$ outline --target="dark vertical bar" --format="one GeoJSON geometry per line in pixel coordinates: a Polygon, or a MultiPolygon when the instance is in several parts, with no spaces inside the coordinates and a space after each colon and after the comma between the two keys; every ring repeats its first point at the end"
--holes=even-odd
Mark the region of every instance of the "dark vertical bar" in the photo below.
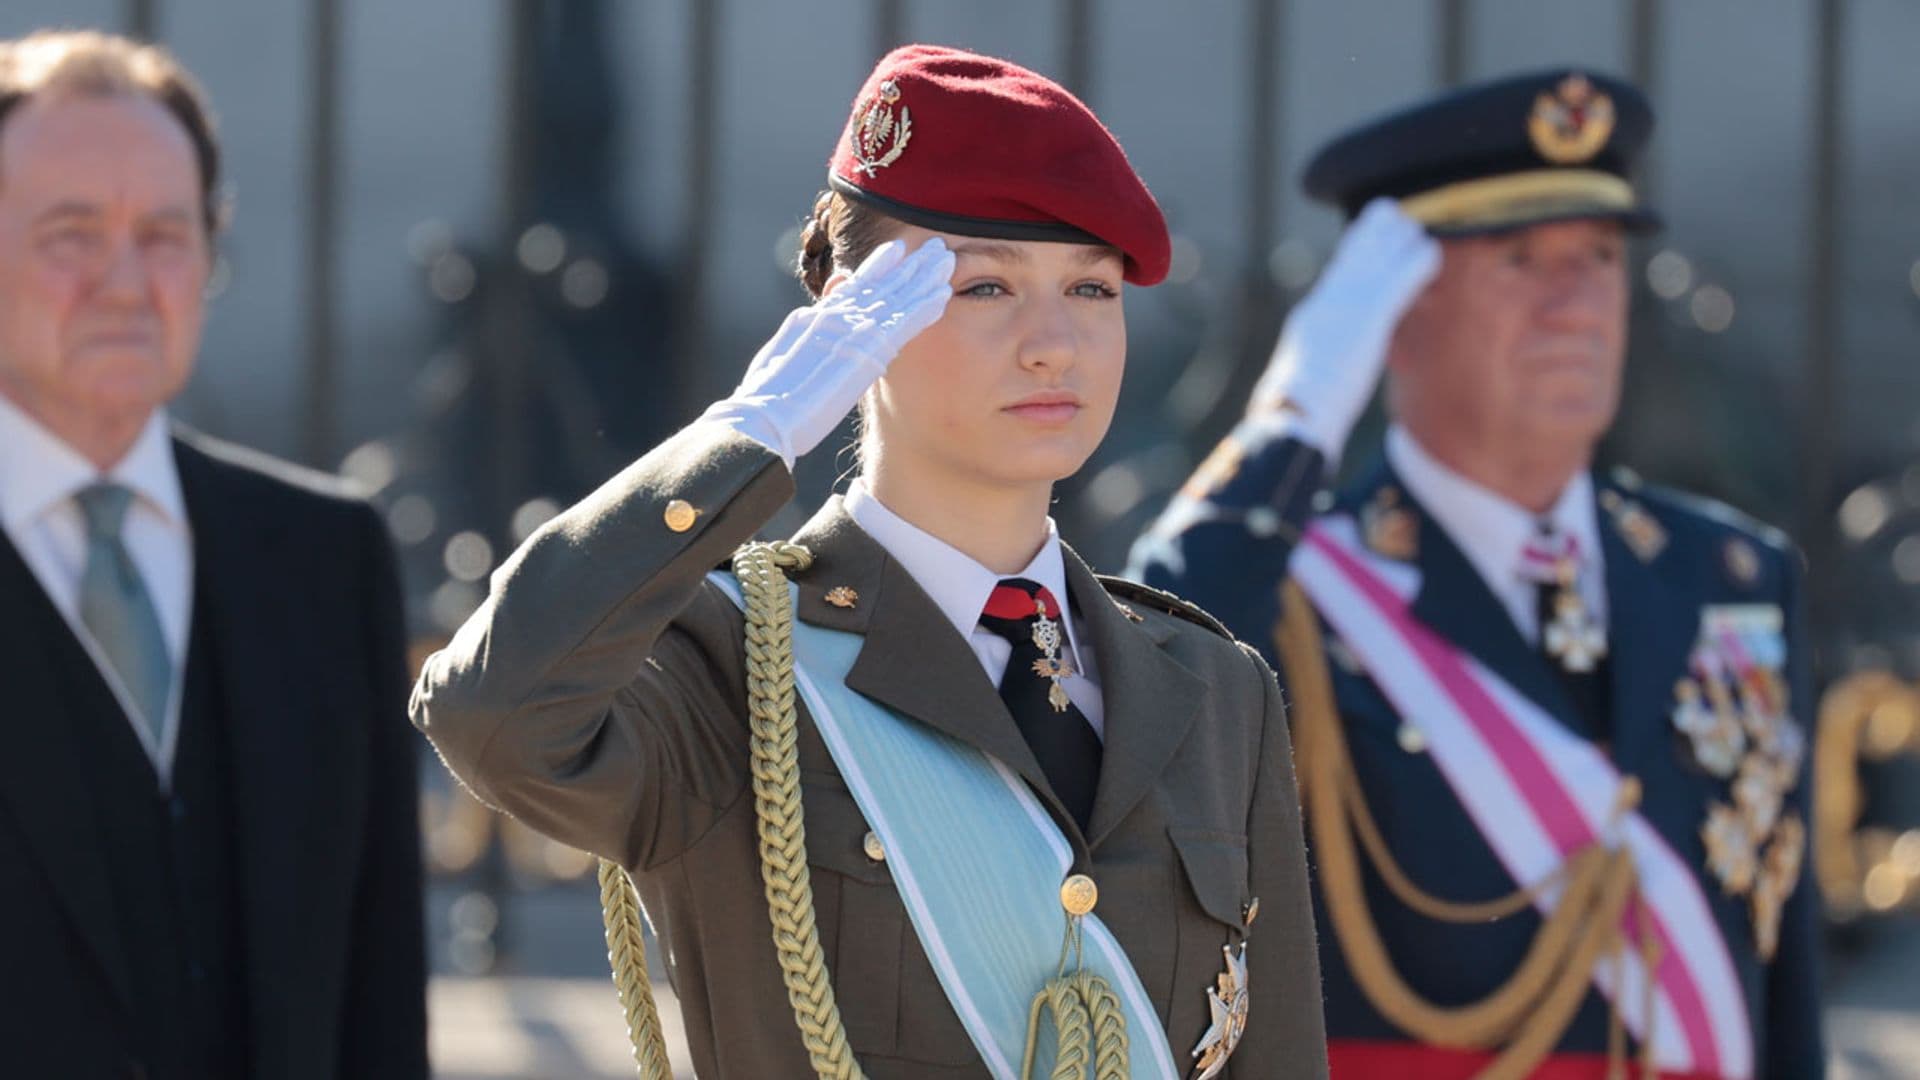
{"type": "Polygon", "coordinates": [[[1094,52],[1092,0],[1062,0],[1060,10],[1062,49],[1062,83],[1090,106],[1093,100],[1092,61],[1094,52]]]}
{"type": "Polygon", "coordinates": [[[1443,87],[1452,87],[1462,82],[1467,73],[1468,0],[1442,0],[1438,6],[1438,22],[1435,61],[1437,82],[1443,87]]]}
{"type": "Polygon", "coordinates": [[[1253,297],[1263,297],[1269,305],[1274,299],[1268,260],[1277,241],[1277,201],[1281,136],[1279,34],[1283,16],[1283,0],[1250,0],[1247,64],[1249,111],[1247,123],[1252,136],[1247,149],[1247,174],[1246,239],[1244,277],[1253,297]]]}
{"type": "Polygon", "coordinates": [[[874,0],[874,35],[873,56],[875,60],[904,42],[904,19],[901,0],[874,0]]]}
{"type": "Polygon", "coordinates": [[[530,488],[531,444],[527,423],[528,371],[534,344],[532,301],[526,280],[514,257],[519,237],[532,223],[537,192],[536,141],[541,99],[540,70],[544,0],[510,0],[506,22],[503,162],[500,171],[502,183],[496,251],[501,263],[490,275],[493,292],[482,320],[494,345],[485,351],[494,358],[491,445],[495,456],[492,491],[484,514],[490,530],[505,535],[511,513],[530,488]]]}
{"type": "Polygon", "coordinates": [[[308,10],[308,92],[305,157],[306,213],[303,257],[305,353],[303,456],[310,466],[331,469],[337,452],[336,231],[338,212],[339,103],[338,85],[340,11],[338,0],[310,0],[308,10]]]}
{"type": "MultiPolygon", "coordinates": [[[[715,135],[719,116],[719,63],[722,0],[689,0],[692,21],[688,97],[689,131],[685,147],[686,212],[679,247],[678,347],[673,353],[684,372],[698,371],[710,349],[705,303],[708,262],[705,253],[714,215],[715,161],[718,143],[715,135]]],[[[699,378],[685,380],[699,395],[708,391],[699,378]]]]}
{"type": "MultiPolygon", "coordinates": [[[[1657,112],[1659,103],[1659,6],[1657,0],[1631,0],[1626,23],[1626,51],[1629,78],[1654,103],[1657,112]]],[[[1643,201],[1657,205],[1658,201],[1652,178],[1656,175],[1654,159],[1658,152],[1658,142],[1656,138],[1641,162],[1636,183],[1643,201]]]]}
{"type": "Polygon", "coordinates": [[[124,0],[124,11],[123,22],[127,36],[144,41],[157,40],[157,14],[155,0],[124,0]]]}
{"type": "Polygon", "coordinates": [[[1840,122],[1845,24],[1843,0],[1820,0],[1816,7],[1815,46],[1814,126],[1808,210],[1810,239],[1808,316],[1803,383],[1804,408],[1799,435],[1799,538],[1810,565],[1808,602],[1815,635],[1822,633],[1832,612],[1829,567],[1835,547],[1831,507],[1834,443],[1839,434],[1836,413],[1841,378],[1838,333],[1838,272],[1841,254],[1839,196],[1844,176],[1840,122]]]}

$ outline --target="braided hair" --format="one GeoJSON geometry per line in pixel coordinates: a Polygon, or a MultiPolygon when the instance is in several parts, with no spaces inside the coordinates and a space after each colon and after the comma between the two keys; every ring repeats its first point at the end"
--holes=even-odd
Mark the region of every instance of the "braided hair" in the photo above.
{"type": "Polygon", "coordinates": [[[823,190],[816,198],[809,218],[801,230],[795,275],[815,300],[823,294],[836,268],[851,269],[857,266],[874,250],[893,236],[900,224],[896,220],[830,190],[823,190]]]}

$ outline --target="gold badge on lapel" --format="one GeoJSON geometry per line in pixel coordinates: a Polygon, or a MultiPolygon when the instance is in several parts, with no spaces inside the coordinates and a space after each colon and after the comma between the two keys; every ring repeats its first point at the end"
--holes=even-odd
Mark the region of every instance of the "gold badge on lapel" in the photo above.
{"type": "Polygon", "coordinates": [[[1543,158],[1558,165],[1574,165],[1589,161],[1605,146],[1615,127],[1615,108],[1609,96],[1597,90],[1585,75],[1574,73],[1562,80],[1552,92],[1538,95],[1528,119],[1528,133],[1533,145],[1543,158]]]}
{"type": "Polygon", "coordinates": [[[896,162],[907,147],[912,131],[910,110],[902,105],[896,118],[893,107],[900,99],[901,93],[896,83],[889,79],[881,83],[873,99],[856,116],[847,136],[851,139],[856,171],[873,178],[879,170],[896,162]]]}
{"type": "Polygon", "coordinates": [[[1655,517],[1637,502],[1610,490],[1601,492],[1600,500],[1602,507],[1607,511],[1623,541],[1638,559],[1644,563],[1650,563],[1663,551],[1668,541],[1666,530],[1655,517]]]}
{"type": "Polygon", "coordinates": [[[858,600],[858,592],[847,586],[841,585],[828,590],[823,597],[826,603],[839,608],[848,609],[854,608],[858,600]]]}
{"type": "Polygon", "coordinates": [[[1215,985],[1207,990],[1211,1025],[1190,1054],[1196,1060],[1194,1080],[1210,1080],[1220,1074],[1244,1033],[1250,1009],[1247,970],[1244,954],[1245,941],[1235,945],[1223,946],[1225,966],[1215,985]]]}
{"type": "Polygon", "coordinates": [[[1380,489],[1369,503],[1362,509],[1360,517],[1365,542],[1370,549],[1383,557],[1403,562],[1413,560],[1418,554],[1418,521],[1412,511],[1402,505],[1398,489],[1388,486],[1380,489]]]}
{"type": "Polygon", "coordinates": [[[1723,549],[1723,557],[1729,578],[1737,585],[1750,588],[1758,582],[1762,566],[1759,554],[1751,542],[1743,538],[1735,537],[1727,541],[1723,549]]]}

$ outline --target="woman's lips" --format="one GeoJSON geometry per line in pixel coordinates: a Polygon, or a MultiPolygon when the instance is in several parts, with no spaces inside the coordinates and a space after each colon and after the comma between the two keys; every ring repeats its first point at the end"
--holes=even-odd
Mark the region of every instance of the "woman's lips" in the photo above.
{"type": "Polygon", "coordinates": [[[1060,424],[1072,420],[1083,407],[1077,396],[1070,393],[1058,392],[1045,392],[1024,398],[1003,410],[1021,419],[1042,424],[1060,424]]]}

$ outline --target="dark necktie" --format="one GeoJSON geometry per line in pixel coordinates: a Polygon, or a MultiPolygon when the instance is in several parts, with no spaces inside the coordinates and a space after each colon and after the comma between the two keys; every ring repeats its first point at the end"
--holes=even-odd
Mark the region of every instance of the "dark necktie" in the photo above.
{"type": "Polygon", "coordinates": [[[1033,752],[1053,792],[1085,833],[1088,828],[1101,765],[1102,745],[1085,716],[1068,699],[1061,681],[1073,672],[1060,606],[1048,589],[1024,578],[1004,579],[991,593],[979,624],[1009,642],[1013,649],[998,692],[1033,752]]]}
{"type": "Polygon", "coordinates": [[[1576,538],[1542,521],[1537,534],[1523,549],[1521,576],[1532,582],[1536,591],[1537,645],[1549,666],[1556,672],[1594,740],[1604,742],[1610,737],[1610,709],[1608,644],[1605,633],[1585,604],[1577,585],[1587,564],[1576,538]]]}

